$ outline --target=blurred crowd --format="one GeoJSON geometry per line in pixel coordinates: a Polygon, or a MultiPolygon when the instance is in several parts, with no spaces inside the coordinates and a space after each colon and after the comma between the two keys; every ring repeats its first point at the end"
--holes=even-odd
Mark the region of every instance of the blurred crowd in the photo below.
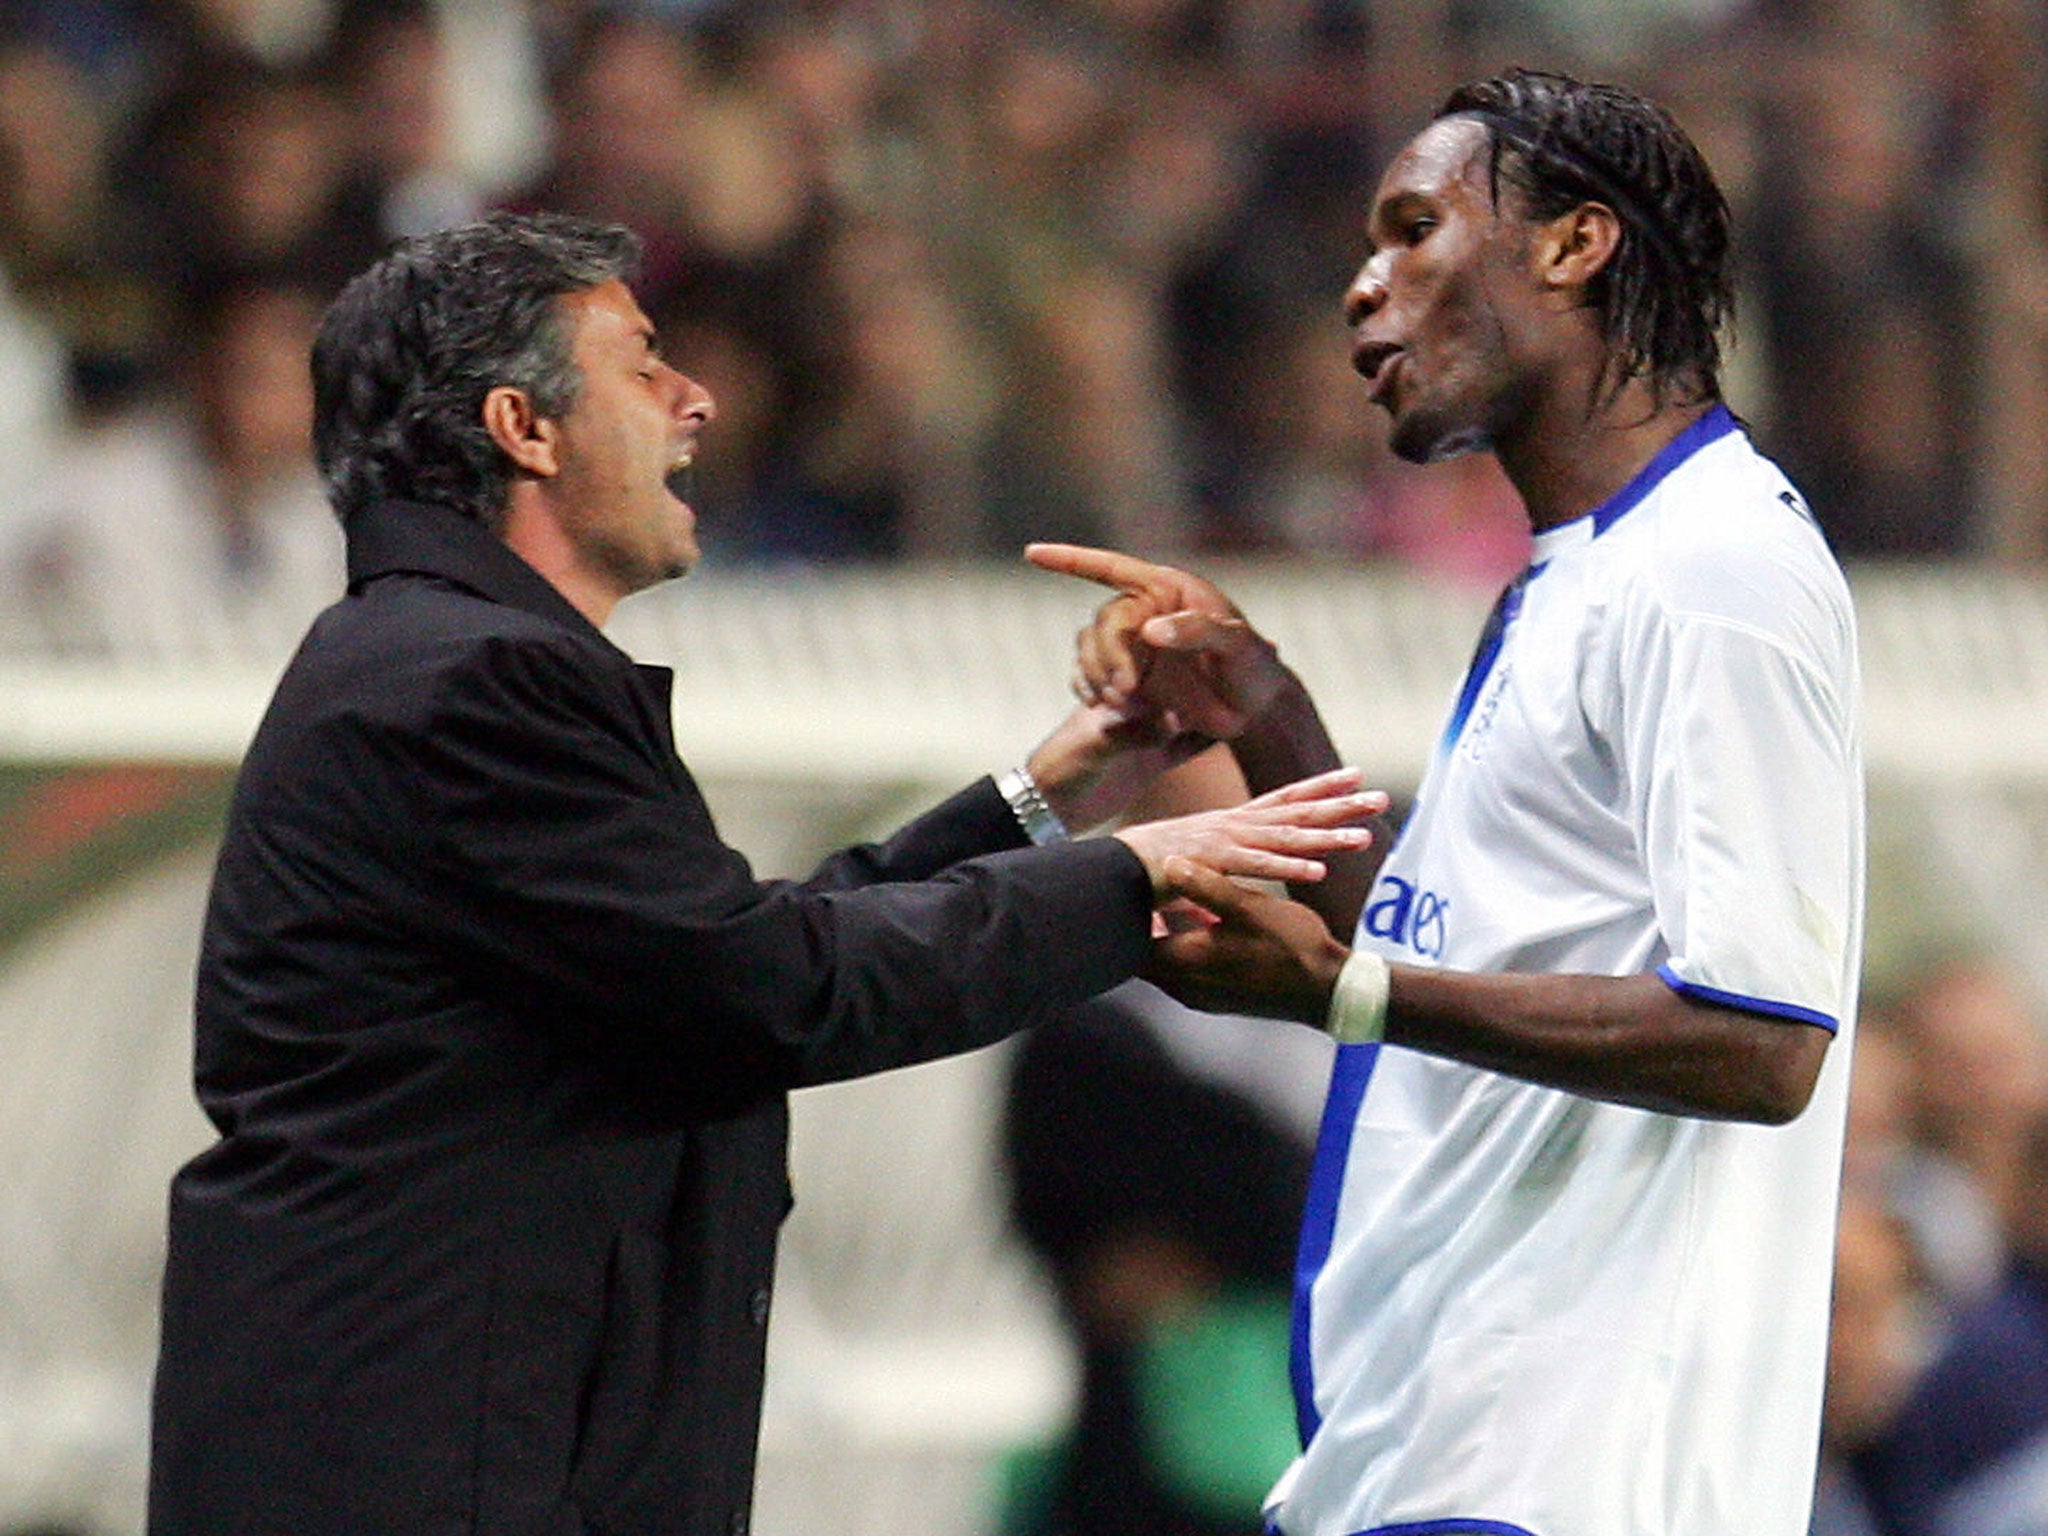
{"type": "Polygon", "coordinates": [[[1866,1003],[1856,1040],[1823,1440],[1823,1468],[1812,1536],[2039,1536],[2048,1530],[2048,1186],[2048,1068],[2037,998],[2013,967],[1988,954],[1959,952],[1933,959],[1866,1003]]]}
{"type": "Polygon", "coordinates": [[[1520,510],[1487,459],[1417,470],[1390,460],[1348,368],[1339,312],[1375,170],[1456,80],[1517,61],[1627,81],[1668,102],[1709,152],[1738,212],[1743,294],[1730,394],[1808,491],[1843,555],[2034,563],[2048,553],[2048,244],[2041,16],[2013,0],[1963,6],[1876,0],[683,0],[3,0],[0,23],[0,554],[10,593],[0,639],[72,650],[274,644],[335,586],[339,546],[306,461],[303,351],[324,299],[392,238],[501,206],[547,207],[627,221],[648,241],[643,298],[678,364],[714,389],[722,413],[695,492],[713,559],[725,562],[1009,558],[1028,537],[1095,539],[1150,552],[1400,561],[1444,579],[1491,582],[1523,559],[1520,510]]]}

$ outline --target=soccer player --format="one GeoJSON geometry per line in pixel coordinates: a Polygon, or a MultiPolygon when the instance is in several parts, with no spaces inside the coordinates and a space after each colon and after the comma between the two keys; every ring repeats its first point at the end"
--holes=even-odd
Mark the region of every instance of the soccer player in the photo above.
{"type": "MultiPolygon", "coordinates": [[[[1812,1493],[1848,1051],[1859,973],[1864,855],[1855,640],[1847,588],[1802,500],[1720,400],[1718,332],[1729,303],[1727,209],[1701,156],[1666,113],[1630,92],[1520,71],[1460,88],[1387,168],[1370,209],[1367,258],[1345,300],[1356,364],[1409,460],[1490,449],[1521,492],[1535,532],[1534,561],[1495,609],[1399,840],[1379,868],[1308,894],[1320,913],[1189,867],[1179,887],[1218,918],[1162,942],[1161,973],[1188,999],[1325,1024],[1340,1041],[1300,1252],[1294,1366],[1304,1450],[1270,1497],[1274,1530],[1293,1536],[1804,1536],[1812,1493]]],[[[1337,759],[1303,687],[1219,590],[1192,575],[1106,551],[1039,545],[1037,564],[1118,587],[1082,640],[1077,676],[1084,697],[1230,741],[1251,788],[1337,759]]]]}

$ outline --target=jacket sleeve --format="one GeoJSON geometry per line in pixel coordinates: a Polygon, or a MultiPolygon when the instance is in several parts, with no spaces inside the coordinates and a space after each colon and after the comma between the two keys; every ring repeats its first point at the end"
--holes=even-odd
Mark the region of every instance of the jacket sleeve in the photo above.
{"type": "Polygon", "coordinates": [[[924,879],[965,859],[992,852],[1026,847],[1027,843],[1015,817],[990,777],[984,777],[910,822],[884,841],[852,846],[827,856],[804,884],[815,891],[855,888],[880,882],[924,879]]]}
{"type": "Polygon", "coordinates": [[[1015,836],[993,786],[976,785],[886,843],[838,857],[811,883],[756,881],[743,857],[720,841],[700,793],[666,743],[645,730],[623,683],[594,677],[580,657],[545,645],[498,640],[437,683],[415,739],[395,744],[407,767],[426,883],[421,912],[460,951],[517,991],[650,1048],[794,1084],[832,1080],[972,1049],[1042,1020],[1133,975],[1149,954],[1150,889],[1140,862],[1115,839],[959,855],[1015,836]]]}

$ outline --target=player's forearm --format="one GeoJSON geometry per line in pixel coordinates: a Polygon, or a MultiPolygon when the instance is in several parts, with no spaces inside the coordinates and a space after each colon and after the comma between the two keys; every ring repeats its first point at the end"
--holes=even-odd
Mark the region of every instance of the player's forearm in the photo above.
{"type": "Polygon", "coordinates": [[[1339,765],[1339,757],[1314,700],[1298,678],[1288,671],[1286,684],[1230,744],[1253,795],[1339,765]]]}
{"type": "Polygon", "coordinates": [[[1811,1094],[1830,1036],[1820,1027],[1703,1004],[1681,996],[1653,974],[1625,977],[1513,974],[1485,975],[1395,965],[1392,969],[1386,1040],[1580,1095],[1680,1115],[1780,1124],[1800,1114],[1811,1094]]]}
{"type": "MultiPolygon", "coordinates": [[[[1229,744],[1250,792],[1254,795],[1339,765],[1340,758],[1311,695],[1293,674],[1270,706],[1229,744]]],[[[1290,894],[1319,914],[1338,937],[1348,938],[1353,931],[1376,873],[1391,844],[1391,829],[1380,819],[1371,848],[1327,860],[1329,875],[1318,884],[1290,887],[1290,894]]]]}

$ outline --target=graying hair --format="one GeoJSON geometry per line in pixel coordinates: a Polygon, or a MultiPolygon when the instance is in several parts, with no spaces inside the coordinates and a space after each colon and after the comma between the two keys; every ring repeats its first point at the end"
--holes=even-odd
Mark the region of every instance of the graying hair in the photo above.
{"type": "Polygon", "coordinates": [[[374,501],[401,499],[442,505],[495,526],[504,517],[513,468],[482,422],[483,402],[491,390],[505,385],[525,391],[539,415],[558,416],[572,407],[582,382],[557,300],[566,295],[637,275],[641,252],[638,236],[620,226],[545,214],[500,214],[403,243],[350,282],[328,310],[313,348],[314,444],[318,464],[331,501],[344,521],[374,501]]]}

